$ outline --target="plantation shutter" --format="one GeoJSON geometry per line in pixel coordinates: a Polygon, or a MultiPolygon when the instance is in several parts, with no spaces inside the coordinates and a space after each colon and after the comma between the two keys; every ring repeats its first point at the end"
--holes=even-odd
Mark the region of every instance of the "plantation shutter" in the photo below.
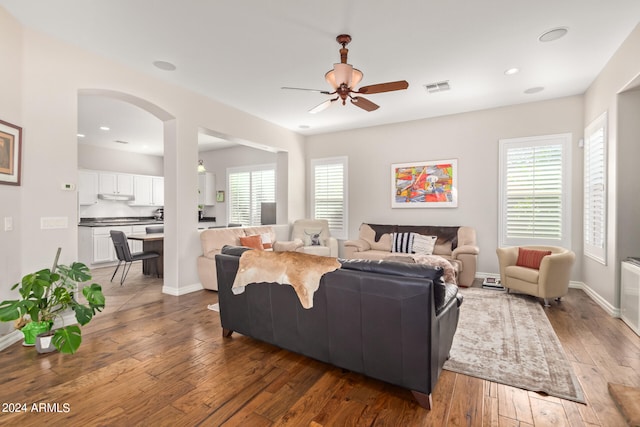
{"type": "Polygon", "coordinates": [[[313,186],[312,211],[315,219],[327,219],[331,233],[335,237],[344,237],[346,234],[347,223],[346,216],[347,212],[346,207],[346,170],[346,158],[335,158],[331,159],[318,159],[312,160],[313,186]]]}
{"type": "Polygon", "coordinates": [[[228,212],[229,223],[235,223],[250,226],[261,225],[261,202],[275,202],[275,166],[271,165],[263,165],[246,168],[235,168],[228,171],[227,178],[228,186],[229,214],[228,212]]]}
{"type": "Polygon", "coordinates": [[[585,254],[606,265],[606,112],[591,124],[585,131],[584,158],[584,249],[585,254]]]}
{"type": "Polygon", "coordinates": [[[568,208],[567,197],[569,186],[568,161],[565,157],[565,145],[569,143],[557,137],[543,137],[539,138],[524,138],[520,140],[509,140],[501,145],[501,170],[502,174],[501,185],[502,204],[501,215],[501,243],[505,245],[539,244],[568,245],[568,208]]]}

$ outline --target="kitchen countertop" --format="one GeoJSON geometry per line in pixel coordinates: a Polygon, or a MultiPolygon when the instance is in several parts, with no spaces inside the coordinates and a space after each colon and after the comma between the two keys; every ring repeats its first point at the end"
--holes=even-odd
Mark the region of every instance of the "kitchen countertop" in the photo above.
{"type": "Polygon", "coordinates": [[[87,227],[110,227],[117,226],[140,225],[163,225],[163,220],[157,220],[152,217],[103,217],[101,218],[82,218],[78,226],[87,227]]]}

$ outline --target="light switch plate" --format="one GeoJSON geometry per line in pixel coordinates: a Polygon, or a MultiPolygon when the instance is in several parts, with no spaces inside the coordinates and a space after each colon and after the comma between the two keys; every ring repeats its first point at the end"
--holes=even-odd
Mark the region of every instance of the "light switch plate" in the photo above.
{"type": "Polygon", "coordinates": [[[61,229],[68,228],[68,217],[41,217],[41,229],[61,229]]]}
{"type": "Polygon", "coordinates": [[[13,231],[13,218],[11,217],[5,217],[4,220],[4,231],[13,231]]]}

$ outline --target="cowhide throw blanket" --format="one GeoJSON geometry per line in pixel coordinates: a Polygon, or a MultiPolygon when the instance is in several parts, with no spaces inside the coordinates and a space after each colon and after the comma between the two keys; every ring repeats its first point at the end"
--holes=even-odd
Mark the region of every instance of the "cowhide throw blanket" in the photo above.
{"type": "Polygon", "coordinates": [[[444,271],[443,275],[443,279],[446,283],[450,283],[457,284],[457,280],[454,267],[452,265],[448,260],[442,257],[437,255],[432,255],[413,254],[409,255],[414,259],[414,261],[419,264],[423,264],[436,267],[441,267],[444,271]]]}
{"type": "Polygon", "coordinates": [[[239,261],[239,268],[232,287],[232,292],[237,295],[243,293],[246,285],[254,283],[275,283],[292,285],[303,307],[307,309],[313,307],[313,296],[318,287],[322,275],[338,269],[341,265],[336,258],[312,255],[296,252],[271,252],[255,250],[250,250],[243,253],[239,261]]]}

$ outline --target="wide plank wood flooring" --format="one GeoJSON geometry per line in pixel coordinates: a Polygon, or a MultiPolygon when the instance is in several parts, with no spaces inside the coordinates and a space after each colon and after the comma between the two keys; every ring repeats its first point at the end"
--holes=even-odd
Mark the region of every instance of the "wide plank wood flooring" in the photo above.
{"type": "Polygon", "coordinates": [[[83,344],[76,355],[41,354],[18,343],[0,352],[0,410],[0,425],[23,426],[61,425],[72,426],[321,426],[624,426],[624,421],[607,392],[607,381],[640,388],[640,339],[622,321],[610,317],[581,290],[571,289],[560,305],[554,305],[546,311],[584,389],[588,403],[584,405],[446,371],[442,373],[433,396],[434,408],[428,412],[417,405],[409,391],[336,368],[237,334],[230,339],[223,339],[218,314],[207,309],[207,304],[217,302],[216,292],[201,291],[178,297],[161,294],[162,280],[142,276],[139,265],[134,265],[124,286],[109,281],[113,268],[94,269],[94,279],[104,286],[108,308],[83,329],[83,344]],[[10,404],[25,404],[26,412],[10,412],[10,404]]]}

